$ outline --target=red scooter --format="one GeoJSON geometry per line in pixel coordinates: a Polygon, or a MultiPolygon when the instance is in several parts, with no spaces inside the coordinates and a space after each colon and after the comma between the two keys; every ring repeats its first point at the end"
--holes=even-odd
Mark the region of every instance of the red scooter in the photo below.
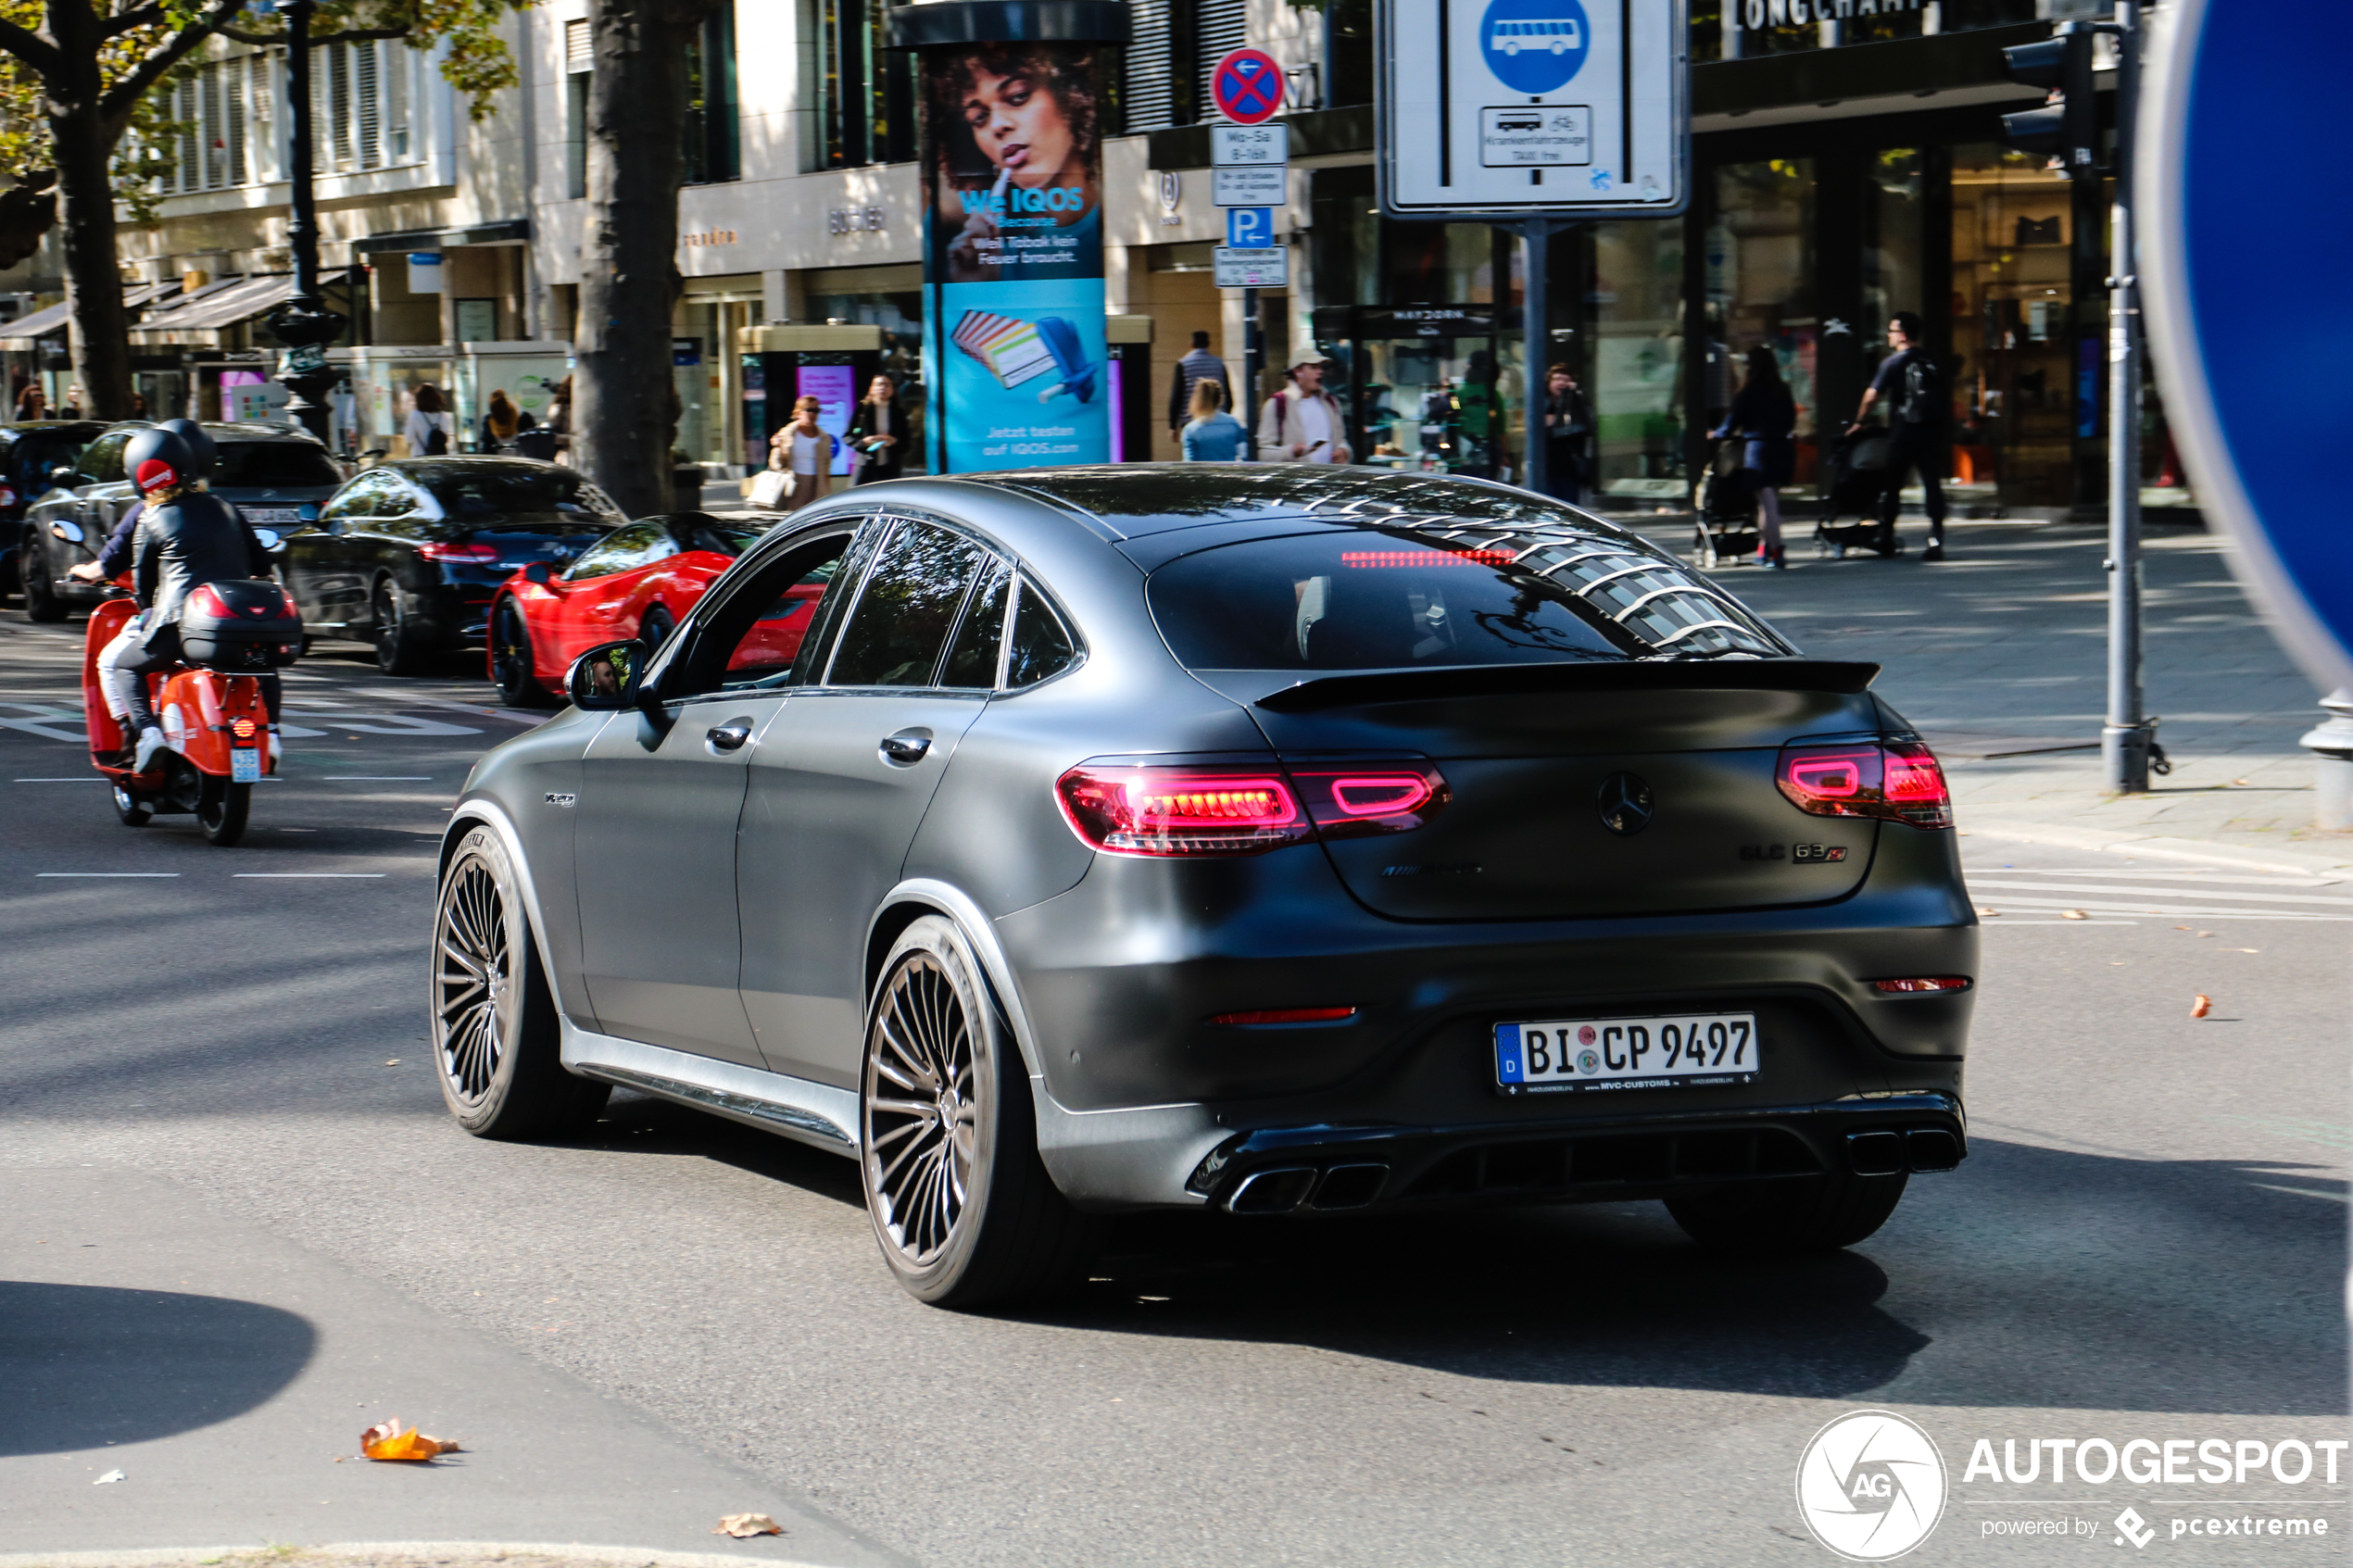
{"type": "Polygon", "coordinates": [[[143,826],[157,813],[194,813],[208,843],[227,847],[239,842],[247,823],[253,784],[276,771],[260,675],[295,660],[301,647],[302,625],[293,603],[275,583],[256,580],[206,583],[189,594],[179,621],[182,662],[148,677],[150,702],[168,741],[143,773],[132,771],[124,755],[125,736],[107,709],[98,677],[98,657],[136,611],[125,576],[115,583],[120,593],[98,605],[88,621],[82,670],[86,728],[94,766],[111,782],[115,808],[125,825],[143,826]]]}

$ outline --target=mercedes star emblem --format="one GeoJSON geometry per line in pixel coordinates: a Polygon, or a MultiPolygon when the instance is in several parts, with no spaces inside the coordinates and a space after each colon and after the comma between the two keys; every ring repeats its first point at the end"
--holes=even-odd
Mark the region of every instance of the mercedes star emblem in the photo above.
{"type": "Polygon", "coordinates": [[[1650,823],[1654,814],[1653,796],[1647,784],[1638,776],[1628,772],[1618,772],[1604,780],[1599,791],[1599,806],[1602,822],[1615,834],[1629,836],[1639,833],[1650,823]]]}

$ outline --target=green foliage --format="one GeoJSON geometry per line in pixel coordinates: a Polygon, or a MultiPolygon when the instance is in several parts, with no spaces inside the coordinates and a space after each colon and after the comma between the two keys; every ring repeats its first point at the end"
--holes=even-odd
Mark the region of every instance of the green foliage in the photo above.
{"type": "MultiPolygon", "coordinates": [[[[336,37],[399,37],[414,49],[429,49],[446,42],[449,46],[441,69],[445,79],[468,99],[470,116],[478,122],[494,113],[496,94],[520,83],[518,68],[498,29],[509,16],[527,9],[533,0],[319,0],[311,26],[313,39],[321,43],[336,37]]],[[[283,35],[283,21],[272,12],[230,31],[242,40],[278,39],[283,35]]]]}

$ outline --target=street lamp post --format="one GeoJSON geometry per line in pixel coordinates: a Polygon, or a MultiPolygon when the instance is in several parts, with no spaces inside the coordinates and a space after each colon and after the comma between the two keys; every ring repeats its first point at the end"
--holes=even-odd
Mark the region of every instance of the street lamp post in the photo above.
{"type": "Polygon", "coordinates": [[[325,345],[341,335],[348,318],[328,307],[320,291],[317,220],[313,182],[314,136],[311,112],[310,30],[315,0],[276,0],[277,9],[286,18],[289,56],[288,97],[291,111],[289,242],[295,270],[294,296],[264,318],[284,348],[275,377],[291,394],[285,411],[321,441],[328,439],[328,408],[319,400],[341,377],[326,362],[325,345]]]}

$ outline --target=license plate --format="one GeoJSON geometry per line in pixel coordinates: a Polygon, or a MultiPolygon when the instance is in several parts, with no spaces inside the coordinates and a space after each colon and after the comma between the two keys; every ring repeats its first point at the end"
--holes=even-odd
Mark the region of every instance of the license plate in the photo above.
{"type": "Polygon", "coordinates": [[[233,747],[231,753],[232,767],[231,783],[257,783],[262,778],[261,753],[258,747],[233,747]]]}
{"type": "Polygon", "coordinates": [[[299,521],[298,508],[245,506],[239,508],[254,526],[283,530],[296,527],[299,521]]]}
{"type": "Polygon", "coordinates": [[[1581,1019],[1500,1023],[1494,1029],[1496,1085],[1506,1094],[1636,1089],[1692,1085],[1738,1085],[1755,1082],[1758,1072],[1758,1045],[1755,1016],[1746,1013],[1581,1019]]]}

